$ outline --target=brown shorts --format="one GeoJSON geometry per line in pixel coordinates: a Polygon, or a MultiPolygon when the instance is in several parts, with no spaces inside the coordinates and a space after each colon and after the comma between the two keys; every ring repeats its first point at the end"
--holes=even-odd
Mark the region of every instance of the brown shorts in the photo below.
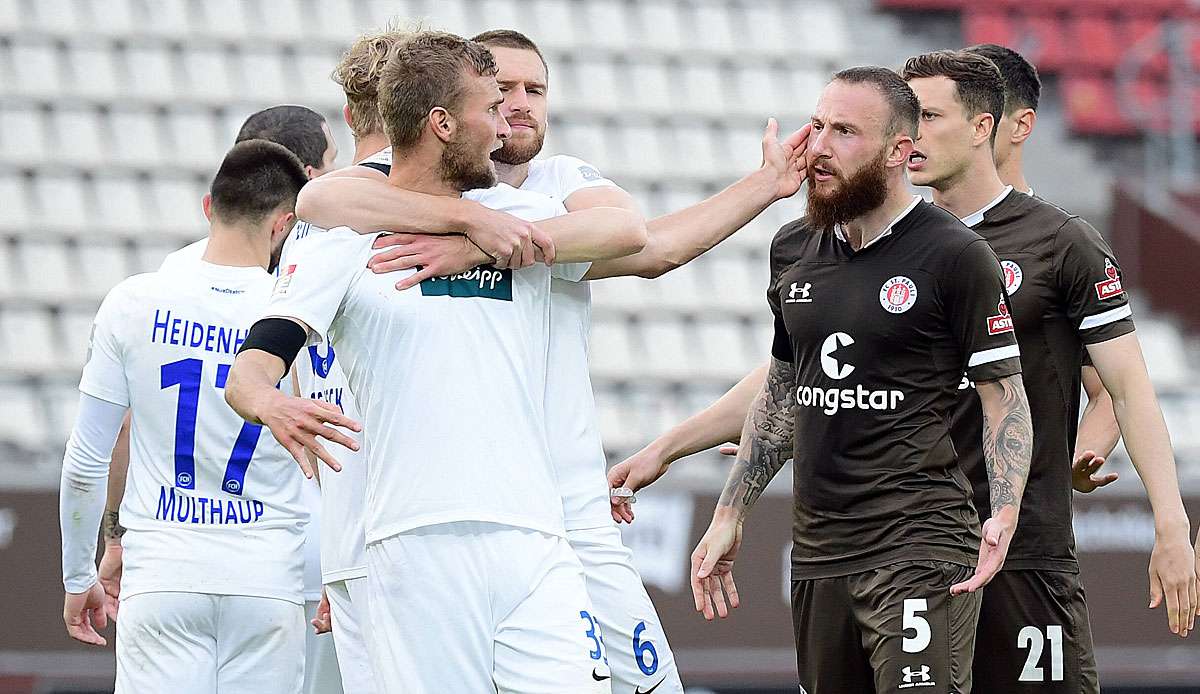
{"type": "Polygon", "coordinates": [[[1100,693],[1088,611],[1079,574],[1059,570],[1002,570],[984,590],[976,644],[977,657],[973,669],[976,694],[1096,694],[1100,693]]]}
{"type": "Polygon", "coordinates": [[[897,563],[852,575],[829,578],[792,580],[792,605],[801,693],[813,694],[968,694],[971,690],[971,665],[980,600],[979,593],[951,597],[949,587],[972,576],[973,568],[934,560],[916,560],[897,563]]]}

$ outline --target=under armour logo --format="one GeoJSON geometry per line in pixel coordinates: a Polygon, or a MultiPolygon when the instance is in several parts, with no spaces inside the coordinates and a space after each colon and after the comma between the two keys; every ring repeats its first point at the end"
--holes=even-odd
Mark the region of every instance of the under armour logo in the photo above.
{"type": "Polygon", "coordinates": [[[926,682],[931,679],[930,672],[930,666],[926,665],[922,665],[919,670],[914,670],[909,666],[902,667],[903,679],[906,684],[913,684],[915,679],[919,678],[918,682],[926,682]]]}
{"type": "Polygon", "coordinates": [[[809,303],[813,300],[810,297],[811,283],[807,282],[802,285],[797,282],[792,282],[785,303],[809,303]]]}

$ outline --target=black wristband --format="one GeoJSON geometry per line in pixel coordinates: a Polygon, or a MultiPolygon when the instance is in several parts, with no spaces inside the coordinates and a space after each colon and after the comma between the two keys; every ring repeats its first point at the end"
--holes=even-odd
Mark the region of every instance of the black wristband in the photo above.
{"type": "Polygon", "coordinates": [[[302,327],[292,320],[272,317],[262,319],[253,324],[246,338],[238,351],[239,354],[250,349],[261,350],[278,357],[285,362],[286,369],[289,370],[296,356],[308,341],[308,335],[302,327]]]}

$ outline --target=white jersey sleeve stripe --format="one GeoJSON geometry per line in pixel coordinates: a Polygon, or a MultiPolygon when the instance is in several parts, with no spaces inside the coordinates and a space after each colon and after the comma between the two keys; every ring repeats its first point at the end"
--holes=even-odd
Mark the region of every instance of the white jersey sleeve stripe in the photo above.
{"type": "Polygon", "coordinates": [[[1020,353],[1018,345],[1009,345],[1007,346],[985,350],[972,354],[969,360],[968,368],[975,367],[984,364],[1010,358],[1019,357],[1020,353]]]}
{"type": "Polygon", "coordinates": [[[1085,330],[1094,328],[1109,324],[1128,317],[1132,315],[1132,307],[1128,304],[1091,316],[1084,318],[1079,327],[1079,330],[1085,330]]]}

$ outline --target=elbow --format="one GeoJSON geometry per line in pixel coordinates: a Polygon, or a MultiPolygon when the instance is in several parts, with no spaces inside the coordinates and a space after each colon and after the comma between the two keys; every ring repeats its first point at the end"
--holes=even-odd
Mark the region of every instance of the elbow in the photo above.
{"type": "Polygon", "coordinates": [[[296,201],[296,217],[323,227],[327,221],[321,217],[323,187],[326,182],[316,181],[311,181],[302,187],[296,201]]]}
{"type": "Polygon", "coordinates": [[[616,234],[613,240],[613,249],[621,256],[633,255],[644,250],[648,242],[648,234],[645,220],[640,214],[627,210],[621,210],[621,223],[620,233],[616,234]]]}

